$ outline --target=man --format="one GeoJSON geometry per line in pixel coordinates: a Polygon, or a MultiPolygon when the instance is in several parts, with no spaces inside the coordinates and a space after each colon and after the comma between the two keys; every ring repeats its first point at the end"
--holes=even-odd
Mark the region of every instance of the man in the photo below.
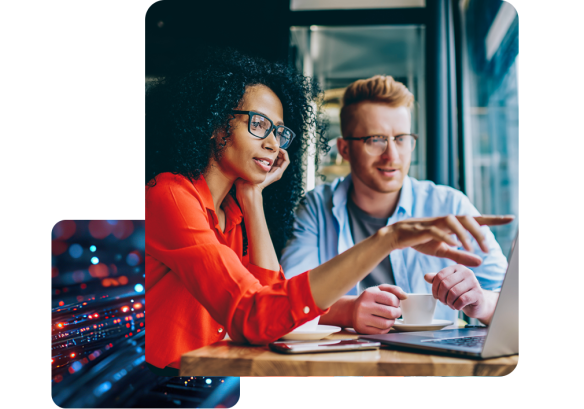
{"type": "MultiPolygon", "coordinates": [[[[417,136],[411,134],[411,109],[414,98],[406,87],[389,76],[376,76],[369,79],[356,81],[346,89],[340,114],[342,138],[337,139],[338,152],[351,165],[351,174],[330,184],[321,185],[309,192],[297,210],[293,234],[282,254],[281,263],[285,274],[289,278],[320,265],[376,232],[379,228],[408,218],[442,216],[448,214],[460,215],[459,219],[465,227],[476,222],[470,217],[480,214],[463,193],[447,186],[440,186],[428,181],[420,181],[407,176],[417,136]]],[[[394,251],[369,274],[358,286],[332,306],[329,312],[320,318],[320,323],[354,328],[358,333],[373,334],[387,333],[401,313],[399,305],[406,293],[432,293],[439,301],[434,318],[456,321],[459,309],[486,324],[490,323],[507,266],[507,261],[489,228],[484,225],[481,229],[485,238],[481,245],[469,237],[473,250],[483,258],[483,264],[472,270],[447,259],[427,256],[410,248],[394,251]]]]}

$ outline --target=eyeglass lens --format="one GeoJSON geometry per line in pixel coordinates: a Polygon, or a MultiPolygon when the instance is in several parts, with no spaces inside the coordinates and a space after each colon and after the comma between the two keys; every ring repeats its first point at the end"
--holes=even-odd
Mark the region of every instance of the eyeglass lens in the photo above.
{"type": "MultiPolygon", "coordinates": [[[[381,137],[371,137],[365,143],[367,152],[372,155],[379,155],[385,152],[387,148],[388,144],[388,139],[381,137]]],[[[400,135],[396,138],[389,138],[395,140],[395,144],[397,148],[398,152],[405,152],[413,150],[415,144],[415,140],[412,135],[407,134],[405,135],[400,135]]]]}
{"type": "MultiPolygon", "coordinates": [[[[272,128],[271,122],[266,118],[260,115],[255,114],[251,115],[250,124],[250,130],[253,135],[258,137],[263,138],[267,137],[272,128]]],[[[283,126],[277,126],[276,129],[276,139],[280,147],[286,148],[291,140],[292,136],[292,132],[287,128],[283,126]]]]}

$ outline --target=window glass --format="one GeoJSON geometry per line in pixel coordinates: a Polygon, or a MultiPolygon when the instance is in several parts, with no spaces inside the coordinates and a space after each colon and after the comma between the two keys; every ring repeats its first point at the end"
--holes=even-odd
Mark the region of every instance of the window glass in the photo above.
{"type": "Polygon", "coordinates": [[[323,26],[291,27],[291,61],[299,71],[306,75],[316,78],[325,93],[325,111],[330,122],[327,136],[331,149],[329,153],[321,162],[318,172],[325,176],[325,181],[314,177],[314,160],[308,160],[306,189],[310,190],[317,184],[331,181],[338,177],[347,175],[350,171],[349,166],[338,154],[335,139],[341,135],[340,130],[339,115],[343,93],[346,87],[355,80],[368,78],[377,75],[390,75],[407,86],[414,96],[416,102],[412,114],[412,131],[420,136],[413,154],[409,175],[421,179],[425,178],[425,163],[417,158],[425,158],[425,123],[420,119],[425,118],[425,71],[424,27],[419,25],[379,26],[351,26],[335,27],[323,26]]]}
{"type": "MultiPolygon", "coordinates": [[[[463,39],[462,50],[463,63],[464,153],[465,191],[478,210],[484,214],[509,214],[518,215],[518,107],[517,86],[518,22],[516,10],[508,3],[497,0],[468,0],[460,2],[463,39]]],[[[504,253],[508,255],[517,227],[517,219],[512,224],[491,228],[504,253]]]]}

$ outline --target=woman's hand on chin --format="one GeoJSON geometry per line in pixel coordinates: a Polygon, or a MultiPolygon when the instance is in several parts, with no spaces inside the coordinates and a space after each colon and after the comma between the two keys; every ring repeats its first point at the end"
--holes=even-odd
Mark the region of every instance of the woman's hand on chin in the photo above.
{"type": "Polygon", "coordinates": [[[283,149],[279,149],[278,155],[271,169],[268,173],[265,180],[261,184],[257,185],[262,189],[279,180],[290,163],[289,157],[287,151],[283,149]]]}
{"type": "Polygon", "coordinates": [[[277,157],[271,169],[263,182],[256,184],[247,181],[240,178],[235,181],[237,199],[240,204],[247,202],[252,203],[256,200],[261,199],[263,189],[273,183],[279,180],[290,163],[288,154],[285,149],[280,149],[277,157]]]}

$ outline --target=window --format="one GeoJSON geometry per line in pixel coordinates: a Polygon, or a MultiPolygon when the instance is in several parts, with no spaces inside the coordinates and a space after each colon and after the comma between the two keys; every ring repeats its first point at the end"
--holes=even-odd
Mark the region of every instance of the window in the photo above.
{"type": "MultiPolygon", "coordinates": [[[[330,122],[327,136],[331,149],[328,155],[322,159],[319,172],[326,177],[324,181],[328,183],[340,176],[345,176],[350,172],[349,165],[338,154],[336,146],[336,138],[341,136],[339,118],[341,102],[345,87],[354,81],[378,75],[390,75],[407,86],[414,95],[416,101],[412,116],[412,132],[420,134],[420,138],[413,155],[409,175],[421,179],[425,179],[425,161],[420,159],[425,157],[425,101],[425,50],[424,45],[425,33],[423,25],[369,25],[367,26],[329,26],[291,27],[291,59],[298,70],[306,75],[315,77],[325,92],[325,111],[330,122]]],[[[324,182],[319,178],[314,178],[313,162],[309,160],[308,169],[307,191],[324,182]]]]}
{"type": "MultiPolygon", "coordinates": [[[[497,0],[473,0],[460,2],[462,32],[463,130],[465,192],[482,214],[511,214],[518,215],[518,108],[517,85],[518,21],[516,10],[508,3],[497,0]]],[[[517,218],[512,224],[491,228],[504,253],[508,255],[517,227],[517,218]]]]}

